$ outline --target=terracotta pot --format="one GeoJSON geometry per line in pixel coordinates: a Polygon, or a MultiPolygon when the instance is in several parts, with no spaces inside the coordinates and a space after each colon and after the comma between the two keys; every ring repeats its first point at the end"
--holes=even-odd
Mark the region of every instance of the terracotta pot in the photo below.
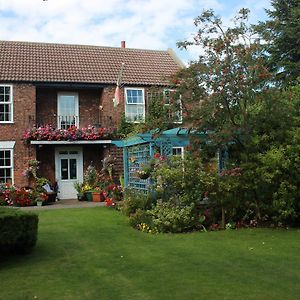
{"type": "Polygon", "coordinates": [[[93,202],[102,202],[104,201],[104,197],[102,193],[100,192],[93,192],[92,195],[93,202]]]}

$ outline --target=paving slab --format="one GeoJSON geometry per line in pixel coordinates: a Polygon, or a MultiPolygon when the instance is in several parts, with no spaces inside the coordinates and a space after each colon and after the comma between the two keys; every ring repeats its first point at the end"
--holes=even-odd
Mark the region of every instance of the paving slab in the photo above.
{"type": "Polygon", "coordinates": [[[76,208],[84,208],[101,206],[105,206],[105,202],[96,202],[80,201],[71,199],[69,200],[63,200],[57,201],[53,203],[47,205],[41,206],[34,206],[24,207],[20,207],[20,209],[25,210],[48,210],[57,209],[76,208]]]}

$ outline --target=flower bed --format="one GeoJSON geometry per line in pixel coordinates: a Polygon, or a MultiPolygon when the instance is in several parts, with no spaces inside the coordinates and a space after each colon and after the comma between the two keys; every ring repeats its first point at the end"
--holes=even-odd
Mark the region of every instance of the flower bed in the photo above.
{"type": "Polygon", "coordinates": [[[35,203],[35,196],[33,191],[31,190],[27,190],[24,188],[17,188],[11,185],[7,184],[0,184],[0,206],[27,206],[34,205],[35,203]]]}
{"type": "Polygon", "coordinates": [[[95,140],[110,139],[116,136],[116,132],[115,129],[109,128],[96,128],[92,126],[85,128],[80,129],[75,126],[73,126],[67,129],[57,129],[49,125],[43,125],[45,126],[35,127],[26,130],[22,137],[25,144],[29,144],[31,140],[46,141],[65,141],[88,140],[95,140]]]}

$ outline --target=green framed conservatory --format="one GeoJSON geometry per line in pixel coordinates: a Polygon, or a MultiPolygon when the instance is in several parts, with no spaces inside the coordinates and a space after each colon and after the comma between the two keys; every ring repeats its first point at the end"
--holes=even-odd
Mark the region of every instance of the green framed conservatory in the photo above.
{"type": "MultiPolygon", "coordinates": [[[[190,144],[191,136],[196,135],[201,138],[207,139],[207,134],[203,133],[196,133],[195,131],[180,127],[167,130],[160,133],[154,131],[138,134],[130,138],[120,141],[113,142],[119,147],[123,147],[124,178],[124,182],[125,188],[131,188],[147,192],[151,182],[151,178],[142,179],[137,174],[153,157],[155,153],[159,153],[162,156],[169,157],[174,155],[184,157],[184,152],[186,151],[186,147],[190,144]]],[[[223,151],[219,151],[218,156],[218,162],[219,172],[223,167],[224,155],[223,151]]]]}

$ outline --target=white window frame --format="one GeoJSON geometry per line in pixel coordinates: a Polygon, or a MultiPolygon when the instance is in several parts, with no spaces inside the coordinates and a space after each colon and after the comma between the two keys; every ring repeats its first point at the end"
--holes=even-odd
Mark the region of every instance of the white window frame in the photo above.
{"type": "Polygon", "coordinates": [[[75,100],[75,126],[78,127],[79,127],[79,100],[78,93],[72,92],[58,92],[57,97],[57,128],[60,129],[61,129],[61,125],[60,118],[61,115],[60,110],[60,100],[62,96],[74,96],[75,100]]]}
{"type": "MultiPolygon", "coordinates": [[[[169,118],[172,119],[175,117],[173,116],[179,114],[179,120],[177,121],[173,121],[174,124],[181,124],[183,123],[182,110],[182,105],[181,96],[180,94],[180,98],[176,100],[176,104],[179,104],[179,111],[173,112],[173,115],[169,113],[169,118]]],[[[167,100],[168,100],[168,103],[164,102],[164,105],[165,107],[169,107],[171,105],[170,101],[170,97],[167,98],[166,93],[167,91],[168,93],[177,91],[173,89],[164,89],[163,91],[163,95],[164,101],[167,100]]]]}
{"type": "Polygon", "coordinates": [[[0,104],[9,104],[10,106],[10,121],[1,121],[0,119],[0,124],[10,124],[14,122],[13,119],[14,121],[13,108],[13,85],[5,84],[0,84],[0,87],[9,87],[10,89],[10,101],[8,102],[1,102],[0,100],[0,104]]]}
{"type": "Polygon", "coordinates": [[[178,155],[174,155],[173,153],[173,149],[180,149],[181,150],[181,154],[180,155],[183,160],[184,158],[184,147],[172,147],[172,155],[175,156],[180,156],[178,155]]]}
{"type": "Polygon", "coordinates": [[[0,141],[0,151],[9,151],[10,153],[10,166],[1,166],[0,164],[0,169],[5,169],[10,168],[11,170],[11,183],[14,184],[14,152],[13,150],[15,143],[14,141],[0,141]]]}
{"type": "Polygon", "coordinates": [[[125,95],[125,117],[129,122],[136,123],[141,123],[145,122],[145,90],[144,88],[132,87],[127,87],[124,89],[125,95]],[[143,102],[138,104],[128,103],[127,91],[129,90],[141,90],[142,92],[142,96],[143,102]],[[133,105],[138,107],[139,106],[143,108],[143,115],[142,119],[140,119],[132,120],[132,119],[128,117],[128,112],[127,110],[128,106],[132,106],[133,105]]]}

